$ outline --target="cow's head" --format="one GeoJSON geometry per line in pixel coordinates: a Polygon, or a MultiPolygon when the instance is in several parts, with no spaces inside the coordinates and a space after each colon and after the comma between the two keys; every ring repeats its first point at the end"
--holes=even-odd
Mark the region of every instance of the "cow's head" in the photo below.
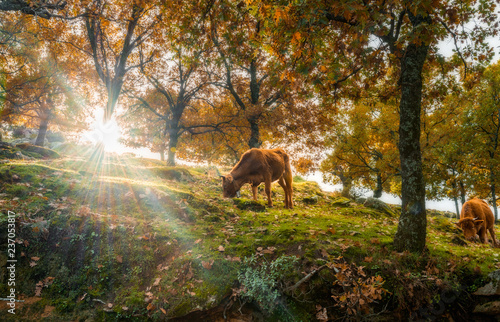
{"type": "Polygon", "coordinates": [[[239,197],[239,187],[237,187],[231,174],[226,175],[228,176],[221,176],[223,184],[223,197],[228,198],[233,198],[237,196],[238,195],[239,197]]]}
{"type": "Polygon", "coordinates": [[[455,224],[464,232],[464,236],[467,240],[471,240],[475,237],[482,226],[484,222],[484,220],[480,220],[477,218],[466,217],[468,218],[463,218],[459,220],[459,222],[455,224]]]}

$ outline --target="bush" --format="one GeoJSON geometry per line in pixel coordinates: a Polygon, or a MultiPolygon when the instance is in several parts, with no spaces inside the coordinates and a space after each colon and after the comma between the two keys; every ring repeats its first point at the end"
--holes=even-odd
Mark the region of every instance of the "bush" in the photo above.
{"type": "Polygon", "coordinates": [[[296,257],[283,255],[269,263],[266,262],[260,263],[255,255],[244,260],[244,268],[237,277],[241,285],[238,294],[243,299],[256,302],[262,310],[268,313],[272,313],[276,308],[278,300],[282,296],[280,291],[284,286],[283,282],[285,278],[294,272],[294,267],[298,260],[296,257]]]}

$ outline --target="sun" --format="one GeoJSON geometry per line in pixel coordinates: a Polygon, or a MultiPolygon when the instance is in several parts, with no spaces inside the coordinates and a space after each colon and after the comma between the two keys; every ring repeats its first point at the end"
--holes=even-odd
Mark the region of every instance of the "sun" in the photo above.
{"type": "Polygon", "coordinates": [[[122,134],[118,125],[114,117],[108,122],[104,123],[103,119],[104,111],[103,109],[98,109],[94,114],[91,125],[90,130],[83,135],[84,140],[89,141],[94,144],[102,144],[104,151],[108,152],[112,152],[121,153],[125,151],[125,147],[119,141],[122,134]]]}

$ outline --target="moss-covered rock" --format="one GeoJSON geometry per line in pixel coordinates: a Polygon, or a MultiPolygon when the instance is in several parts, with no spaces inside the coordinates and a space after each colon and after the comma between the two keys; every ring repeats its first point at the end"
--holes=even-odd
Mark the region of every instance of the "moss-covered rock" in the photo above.
{"type": "Polygon", "coordinates": [[[44,158],[60,158],[60,155],[56,151],[46,148],[34,145],[27,143],[22,143],[15,146],[20,149],[25,153],[23,154],[30,154],[34,157],[40,156],[44,158]]]}
{"type": "Polygon", "coordinates": [[[305,197],[301,200],[306,204],[317,204],[319,199],[320,198],[316,195],[315,196],[311,196],[305,197]]]}
{"type": "Polygon", "coordinates": [[[333,206],[338,207],[347,207],[351,205],[351,200],[347,198],[343,197],[337,197],[333,199],[330,204],[333,206]]]}
{"type": "Polygon", "coordinates": [[[171,180],[173,180],[185,182],[191,182],[195,181],[193,176],[187,169],[179,167],[158,167],[152,169],[152,172],[164,179],[171,180]]]}
{"type": "Polygon", "coordinates": [[[397,216],[389,206],[385,203],[378,199],[369,197],[371,198],[366,198],[366,199],[363,204],[366,207],[374,209],[384,213],[389,216],[392,217],[397,217],[397,216]]]}

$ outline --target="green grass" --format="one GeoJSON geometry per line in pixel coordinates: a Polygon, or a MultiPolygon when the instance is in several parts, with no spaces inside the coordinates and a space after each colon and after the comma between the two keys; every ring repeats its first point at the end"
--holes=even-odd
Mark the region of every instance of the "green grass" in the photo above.
{"type": "MultiPolygon", "coordinates": [[[[282,255],[296,256],[299,260],[296,272],[280,282],[284,306],[276,312],[265,312],[270,319],[284,320],[294,316],[296,320],[310,320],[316,315],[316,305],[328,307],[330,315],[342,316],[347,313],[333,301],[330,291],[336,279],[332,268],[317,274],[294,294],[284,292],[285,284],[295,283],[316,268],[327,263],[343,262],[365,267],[366,274],[384,277],[383,287],[388,291],[380,303],[369,306],[373,313],[379,312],[387,305],[387,313],[408,315],[417,307],[433,301],[437,288],[464,285],[472,292],[485,282],[487,273],[500,267],[498,250],[486,245],[471,243],[461,246],[450,243],[457,231],[446,216],[439,214],[428,218],[428,251],[421,255],[394,252],[392,248],[392,240],[397,228],[397,219],[371,208],[320,190],[316,183],[297,178],[294,187],[295,209],[284,210],[284,193],[277,184],[273,185],[274,208],[268,208],[263,191],[259,191],[258,203],[251,201],[251,187],[244,188],[240,199],[222,199],[220,180],[212,168],[167,167],[157,160],[127,158],[106,160],[101,163],[76,157],[51,160],[23,162],[17,161],[0,165],[0,174],[18,175],[14,182],[3,182],[0,191],[3,197],[0,207],[2,215],[11,210],[18,214],[17,246],[19,286],[17,290],[25,297],[35,297],[36,284],[52,276],[54,282],[42,288],[43,303],[57,308],[52,316],[62,319],[87,318],[143,318],[162,319],[181,316],[197,310],[216,308],[238,288],[238,275],[244,268],[244,259],[256,254],[261,261],[271,263],[282,255]]],[[[22,312],[40,317],[45,306],[38,304],[22,312]]],[[[0,238],[4,250],[6,221],[3,217],[0,238]]],[[[1,253],[0,264],[6,264],[6,254],[1,253]]],[[[2,283],[0,290],[3,295],[8,289],[2,283]]]]}

